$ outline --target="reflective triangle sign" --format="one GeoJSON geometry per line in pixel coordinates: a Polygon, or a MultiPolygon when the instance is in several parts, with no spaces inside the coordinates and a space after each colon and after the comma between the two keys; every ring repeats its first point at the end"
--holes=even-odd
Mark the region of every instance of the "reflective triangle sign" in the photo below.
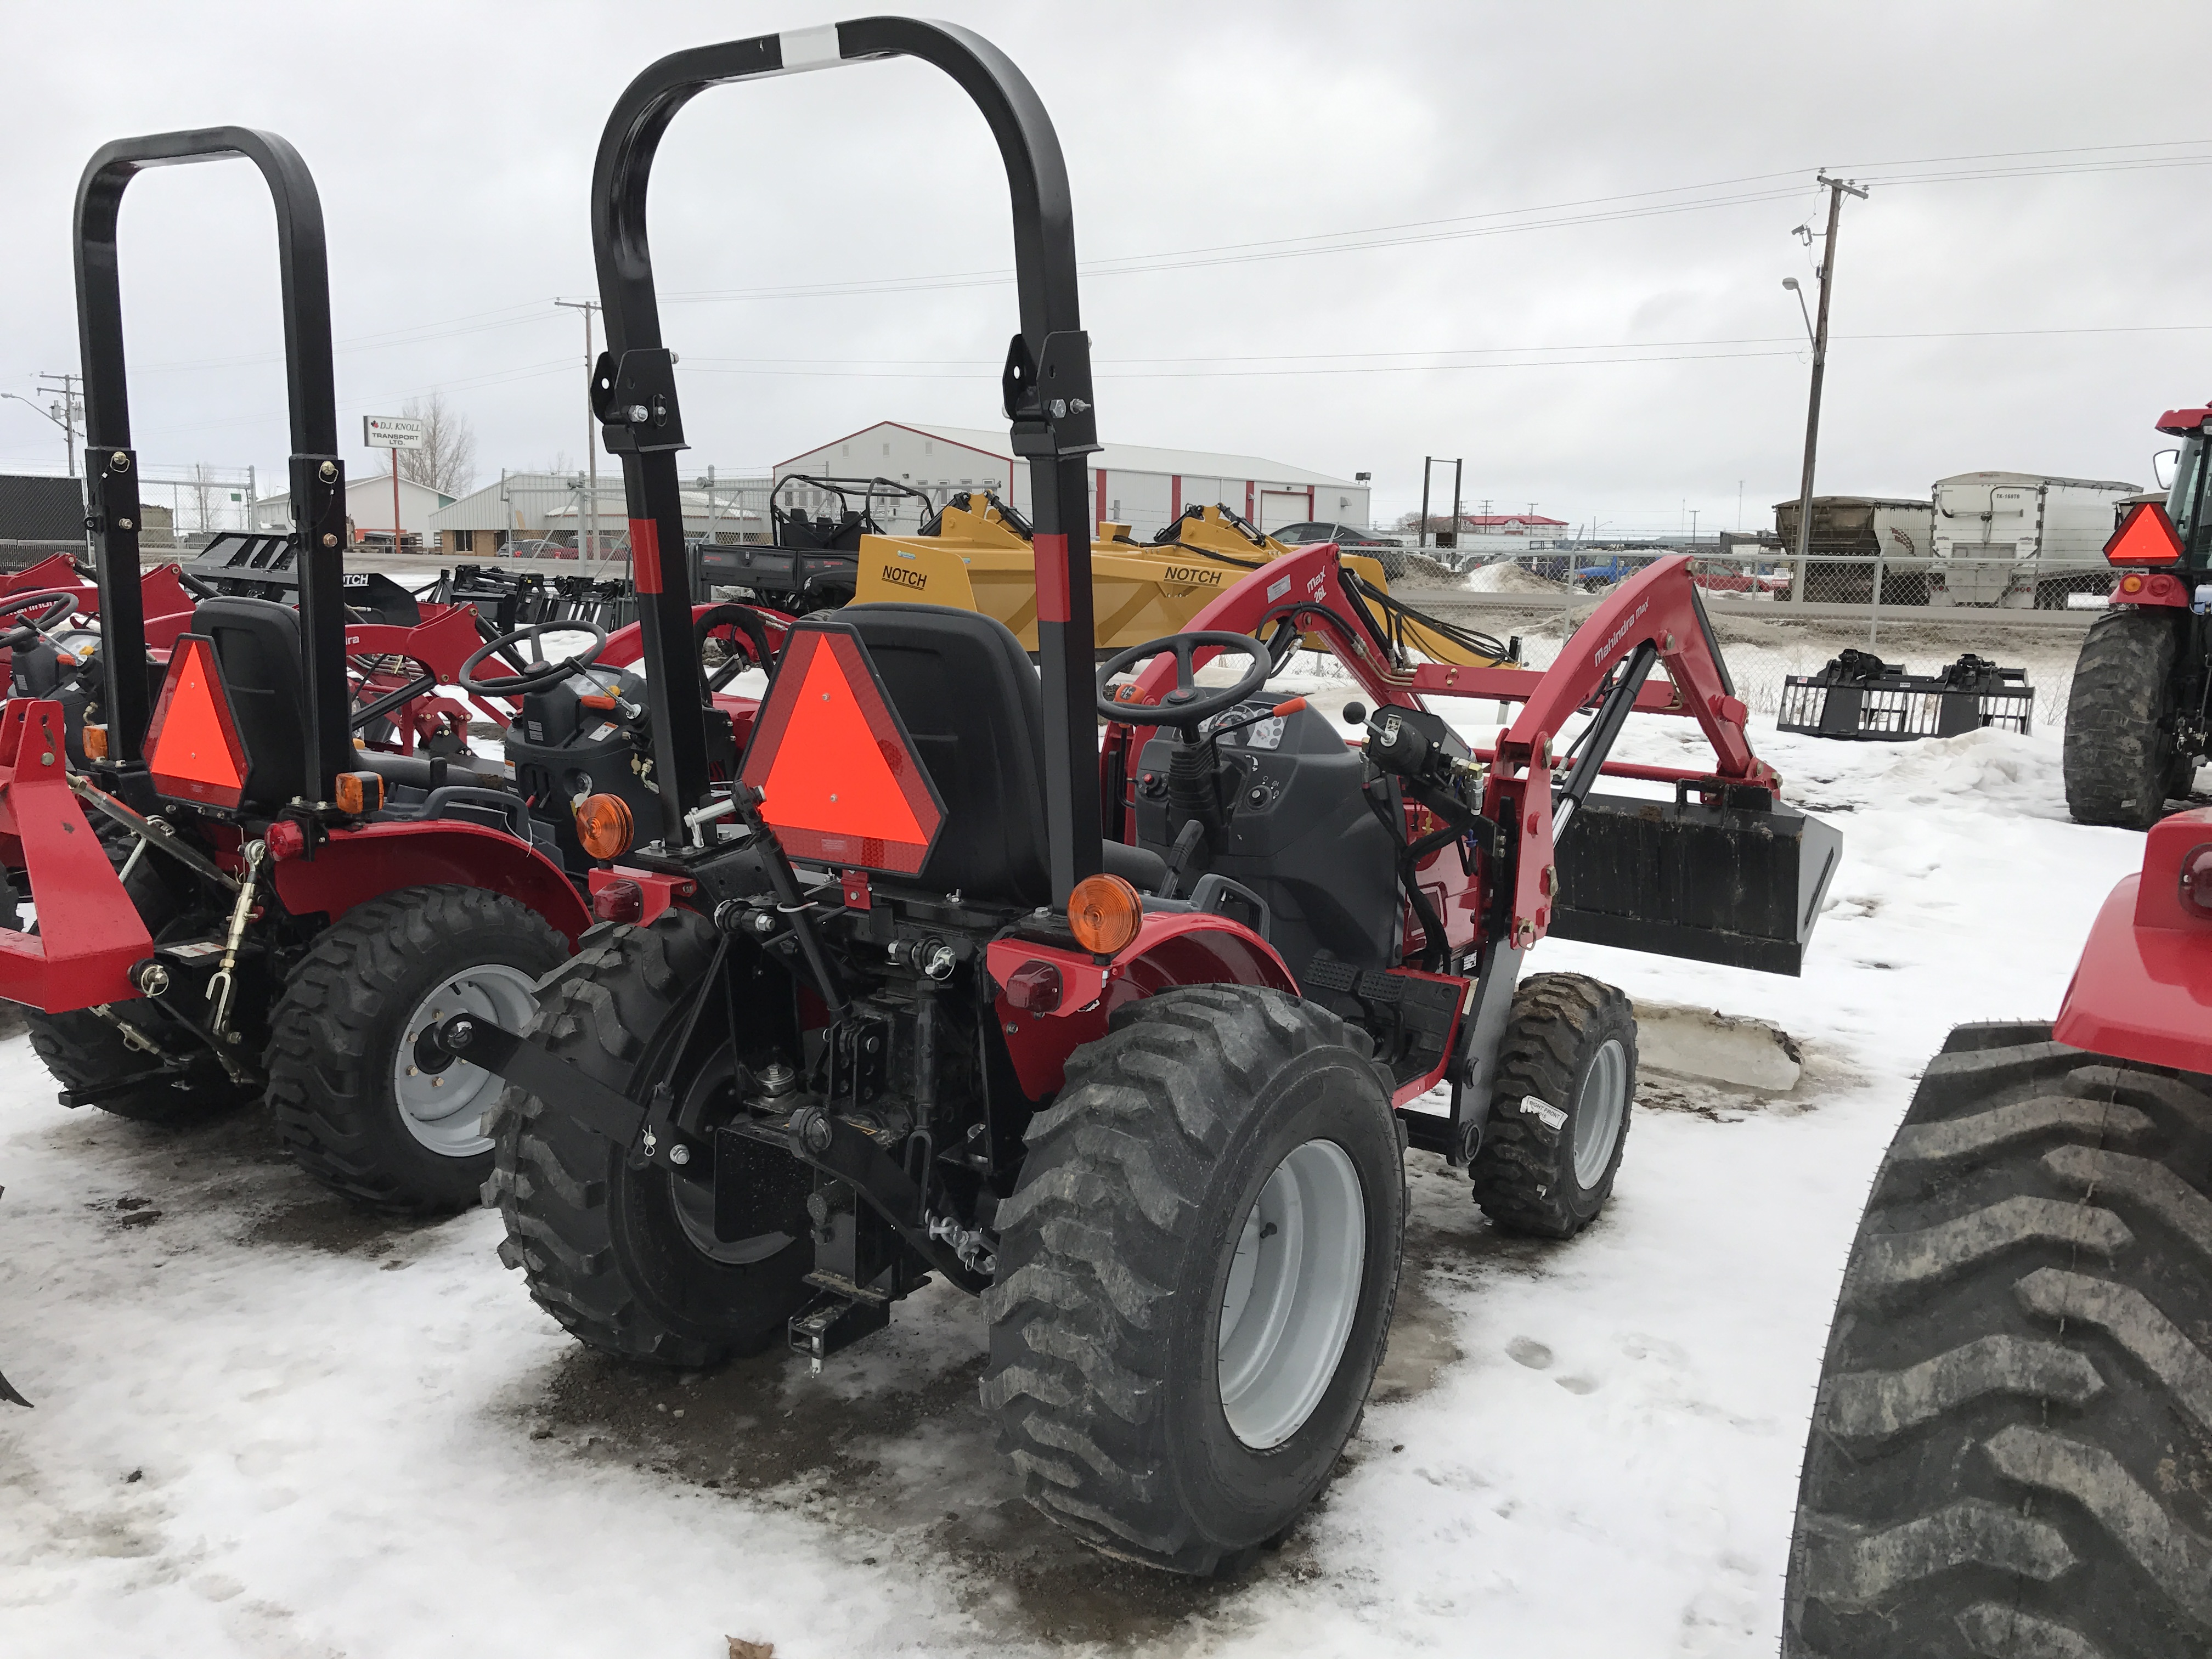
{"type": "Polygon", "coordinates": [[[158,793],[172,798],[188,799],[231,807],[240,805],[252,763],[239,732],[218,669],[212,641],[206,636],[179,635],[171,654],[168,672],[143,745],[149,770],[158,793]]]}
{"type": "Polygon", "coordinates": [[[2156,502],[2142,502],[2133,508],[2104,549],[2108,562],[2117,565],[2160,565],[2178,562],[2183,555],[2179,537],[2163,505],[2156,502]]]}
{"type": "Polygon", "coordinates": [[[848,623],[808,622],[793,627],[740,770],[741,780],[763,794],[762,813],[792,859],[909,876],[921,871],[945,819],[943,802],[882,687],[859,635],[848,623]]]}

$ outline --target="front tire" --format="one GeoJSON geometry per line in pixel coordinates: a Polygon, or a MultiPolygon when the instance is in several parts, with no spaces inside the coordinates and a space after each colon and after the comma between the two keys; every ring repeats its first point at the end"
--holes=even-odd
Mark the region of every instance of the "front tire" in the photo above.
{"type": "Polygon", "coordinates": [[[2080,823],[2146,830],[2161,817],[2179,758],[2170,717],[2172,690],[2188,617],[2167,608],[2127,605],[2109,610],[2095,619],[2083,641],[2069,694],[2062,758],[2069,812],[2080,823]]]}
{"type": "Polygon", "coordinates": [[[2158,1071],[2051,1043],[2048,1026],[1961,1026],[1928,1068],[1875,1180],[1839,1297],[1805,1460],[1785,1607],[1785,1656],[1870,1659],[1908,1650],[1934,1659],[2015,1654],[2176,1659],[2212,1645],[2212,1079],[2158,1071]]]}
{"type": "Polygon", "coordinates": [[[1595,1218],[1609,1198],[1622,1157],[1634,1092],[1637,1049],[1633,1007],[1619,989],[1578,974],[1534,975],[1517,988],[1501,1047],[1491,1117],[1471,1172],[1475,1200],[1493,1222],[1512,1231],[1558,1239],[1571,1237],[1595,1218]]]}
{"type": "Polygon", "coordinates": [[[440,1054],[424,1041],[431,1024],[464,1010],[516,1030],[535,1009],[534,983],[568,958],[565,940],[536,912],[507,896],[459,885],[403,889],[355,908],[319,935],[293,975],[273,1018],[268,1054],[269,1100],[279,1133],[301,1169],[325,1184],[383,1211],[428,1214],[473,1206],[491,1167],[491,1140],[483,1123],[501,1085],[489,1073],[440,1054]]]}
{"type": "Polygon", "coordinates": [[[1399,1278],[1406,1208],[1401,1150],[1386,1080],[1369,1059],[1366,1041],[1328,1012],[1272,989],[1210,985],[1166,991],[1116,1010],[1109,1035],[1073,1054],[1058,1100],[1031,1123],[1020,1185],[1000,1208],[997,1280],[984,1299],[992,1336],[981,1392],[1030,1502],[1053,1520],[1106,1553],[1182,1573],[1231,1571],[1287,1528],[1324,1486],[1358,1421],[1384,1346],[1399,1278]]]}

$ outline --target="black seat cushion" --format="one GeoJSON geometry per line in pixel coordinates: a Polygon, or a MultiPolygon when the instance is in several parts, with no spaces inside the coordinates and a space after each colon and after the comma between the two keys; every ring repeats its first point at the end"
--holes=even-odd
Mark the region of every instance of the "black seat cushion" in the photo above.
{"type": "Polygon", "coordinates": [[[973,611],[922,605],[884,603],[846,606],[835,614],[858,632],[946,808],[946,821],[916,882],[932,890],[980,902],[1039,906],[1050,901],[1050,886],[1043,811],[1042,719],[1037,676],[1016,636],[995,619],[973,611]]]}
{"type": "Polygon", "coordinates": [[[211,637],[222,678],[251,763],[242,798],[246,805],[278,807],[307,793],[305,749],[306,691],[296,611],[289,606],[265,599],[219,595],[201,601],[194,610],[191,632],[211,637]]]}

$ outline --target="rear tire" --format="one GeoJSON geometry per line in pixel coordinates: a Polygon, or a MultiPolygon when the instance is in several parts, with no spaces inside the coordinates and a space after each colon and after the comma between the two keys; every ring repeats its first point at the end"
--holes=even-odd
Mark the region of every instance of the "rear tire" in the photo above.
{"type": "MultiPolygon", "coordinates": [[[[804,1212],[763,1216],[757,1246],[723,1247],[711,1240],[712,1186],[652,1166],[631,1169],[624,1148],[599,1135],[556,1105],[509,1087],[495,1109],[494,1165],[483,1196],[499,1208],[507,1229],[500,1259],[523,1270],[532,1297],[576,1338],[621,1357],[691,1368],[758,1352],[783,1339],[789,1318],[810,1300],[814,1246],[804,1212]]],[[[682,1017],[713,959],[716,934],[705,918],[672,908],[647,926],[594,928],[528,1029],[547,1050],[624,1091],[681,1032],[682,1017]]],[[[714,1076],[673,1079],[680,1091],[715,1087],[714,1076]]],[[[794,1182],[790,1195],[802,1204],[807,1182],[794,1182]]]]}
{"type": "Polygon", "coordinates": [[[1000,1209],[997,1279],[984,1300],[992,1334],[981,1395],[1033,1505],[1105,1553],[1181,1573],[1231,1571],[1287,1529],[1326,1484],[1364,1407],[1389,1327],[1402,1254],[1405,1174],[1387,1079],[1368,1059],[1366,1041],[1328,1012],[1273,989],[1210,985],[1166,991],[1116,1010],[1109,1035],[1071,1055],[1063,1091],[1030,1125],[1021,1183],[1000,1209]]]}
{"type": "Polygon", "coordinates": [[[403,889],[355,908],[319,936],[294,973],[273,1017],[267,1060],[269,1100],[279,1133],[301,1169],[326,1185],[381,1210],[404,1213],[440,1212],[473,1206],[492,1164],[490,1137],[482,1126],[500,1087],[496,1079],[466,1062],[446,1060],[422,1044],[433,1019],[467,1009],[514,1029],[526,1020],[535,1000],[531,987],[567,959],[566,941],[538,913],[507,896],[459,885],[403,889]]]}
{"type": "Polygon", "coordinates": [[[1610,1196],[1625,1146],[1635,1088],[1636,1030],[1632,1005],[1620,990],[1583,975],[1548,974],[1532,976],[1518,987],[1501,1047],[1491,1116],[1471,1171],[1475,1200],[1493,1222],[1510,1231],[1557,1239],[1571,1237],[1595,1218],[1610,1196]]]}
{"type": "Polygon", "coordinates": [[[1907,1650],[1936,1659],[2021,1654],[2144,1659],[2204,1653],[2212,1636],[2212,1079],[2158,1071],[2051,1043],[2048,1027],[1960,1027],[1927,1071],[1876,1177],[1843,1285],[1808,1445],[1790,1568],[1783,1651],[1802,1659],[1875,1659],[1907,1650]]]}
{"type": "Polygon", "coordinates": [[[2064,786],[2069,813],[2078,823],[2145,830],[2161,817],[2179,759],[2169,716],[2172,689],[2188,617],[2166,608],[2127,605],[2107,611],[2093,623],[2081,647],[2070,690],[2063,753],[2064,786]]]}

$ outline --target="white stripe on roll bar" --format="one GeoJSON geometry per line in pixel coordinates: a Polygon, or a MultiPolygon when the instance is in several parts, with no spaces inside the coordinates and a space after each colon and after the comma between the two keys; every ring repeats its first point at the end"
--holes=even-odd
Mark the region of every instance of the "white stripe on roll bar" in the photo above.
{"type": "Polygon", "coordinates": [[[777,33],[783,74],[791,74],[834,66],[842,62],[837,27],[835,23],[777,33]]]}

